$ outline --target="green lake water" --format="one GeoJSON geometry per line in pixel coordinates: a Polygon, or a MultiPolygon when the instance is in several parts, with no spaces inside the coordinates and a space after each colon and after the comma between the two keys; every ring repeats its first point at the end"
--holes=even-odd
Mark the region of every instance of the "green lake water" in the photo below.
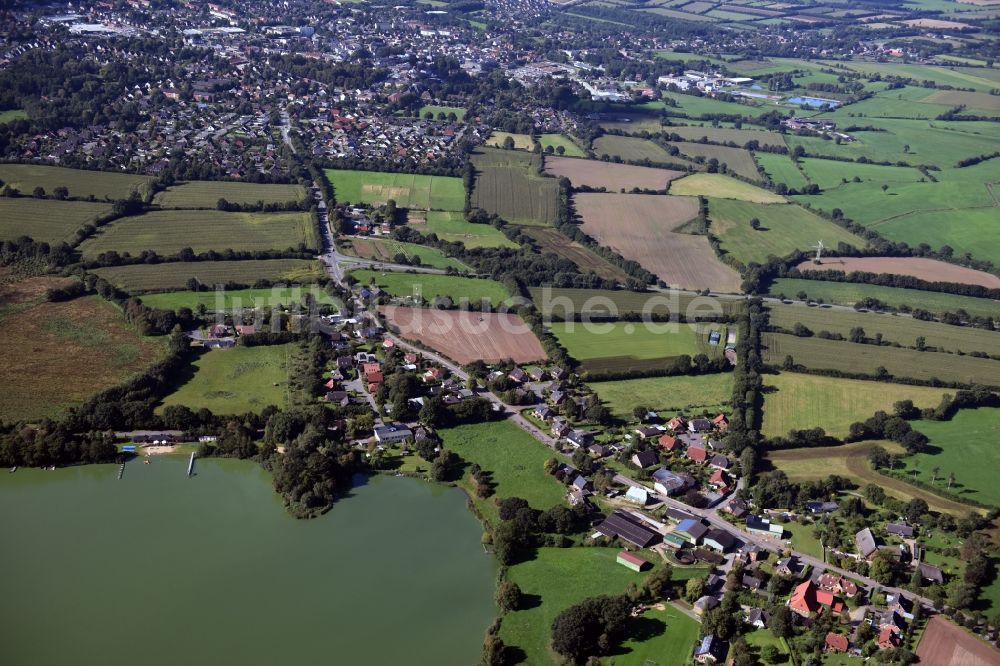
{"type": "Polygon", "coordinates": [[[493,594],[496,566],[480,545],[481,529],[460,491],[405,478],[376,478],[354,490],[322,518],[305,522],[288,516],[272,488],[269,475],[254,464],[232,460],[197,460],[195,477],[185,477],[187,458],[161,456],[148,465],[133,460],[119,482],[116,465],[90,466],[51,471],[0,471],[0,581],[0,661],[4,666],[144,664],[423,664],[468,666],[478,660],[485,631],[494,616],[493,594]]]}

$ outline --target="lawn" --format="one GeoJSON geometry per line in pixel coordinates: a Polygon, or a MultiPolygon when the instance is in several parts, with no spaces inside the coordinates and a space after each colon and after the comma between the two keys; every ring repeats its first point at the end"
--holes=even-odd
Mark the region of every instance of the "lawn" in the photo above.
{"type": "Polygon", "coordinates": [[[766,190],[720,174],[698,173],[671,182],[670,189],[670,194],[692,196],[710,196],[723,199],[734,199],[765,204],[787,202],[781,196],[766,190]]]}
{"type": "Polygon", "coordinates": [[[828,370],[869,375],[875,375],[877,368],[882,367],[893,377],[917,379],[927,381],[937,380],[965,384],[981,384],[995,387],[1000,386],[1000,361],[945,353],[922,352],[908,349],[812,338],[804,338],[785,334],[767,333],[763,336],[764,362],[776,366],[783,365],[787,356],[792,356],[795,363],[811,369],[828,370]]]}
{"type": "Polygon", "coordinates": [[[743,635],[749,646],[757,648],[758,654],[760,649],[768,645],[772,645],[779,649],[779,653],[783,656],[783,661],[787,662],[789,653],[788,647],[786,642],[776,637],[770,630],[765,628],[752,631],[743,635]]]}
{"type": "Polygon", "coordinates": [[[189,181],[169,188],[157,194],[153,203],[165,208],[203,208],[216,209],[219,199],[226,199],[229,203],[245,204],[255,204],[259,202],[266,204],[291,204],[296,205],[307,196],[305,189],[298,185],[266,184],[220,181],[189,181]]]}
{"type": "Polygon", "coordinates": [[[417,231],[428,234],[433,233],[443,240],[451,242],[461,242],[468,249],[500,247],[516,249],[518,245],[506,237],[501,231],[490,225],[484,224],[474,224],[466,221],[464,214],[460,212],[444,211],[431,211],[427,213],[425,226],[413,226],[417,231]]]}
{"type": "Polygon", "coordinates": [[[917,454],[905,460],[907,471],[926,483],[932,483],[935,467],[937,469],[935,485],[949,492],[990,505],[1000,506],[1000,486],[996,485],[996,475],[1000,473],[1000,459],[996,454],[996,443],[1000,433],[1000,409],[981,408],[973,410],[961,410],[949,421],[912,421],[912,427],[928,436],[934,452],[917,454]],[[955,484],[949,489],[947,484],[951,473],[955,473],[955,484]]]}
{"type": "Polygon", "coordinates": [[[833,223],[795,204],[763,204],[727,199],[709,198],[710,231],[718,238],[723,249],[744,266],[753,262],[764,264],[770,256],[786,256],[797,250],[808,251],[821,239],[827,247],[836,248],[840,242],[859,248],[865,247],[868,242],[833,223]],[[754,229],[749,222],[755,218],[759,220],[760,228],[754,229]]]}
{"type": "Polygon", "coordinates": [[[0,124],[5,124],[17,120],[26,120],[28,116],[24,110],[18,109],[0,110],[0,124]]]}
{"type": "Polygon", "coordinates": [[[101,253],[113,251],[138,255],[145,250],[152,250],[163,256],[175,255],[185,248],[190,248],[196,253],[230,250],[240,251],[284,250],[302,245],[315,250],[318,246],[318,230],[310,214],[294,212],[276,213],[237,213],[201,210],[197,211],[154,211],[138,216],[122,218],[100,229],[98,233],[79,246],[84,258],[95,258],[101,253]]]}
{"type": "Polygon", "coordinates": [[[137,264],[96,269],[92,272],[107,280],[119,288],[129,292],[137,292],[153,290],[174,290],[186,288],[188,279],[195,278],[205,285],[224,285],[230,283],[249,286],[262,279],[278,282],[300,284],[313,282],[324,275],[318,261],[294,259],[264,260],[181,262],[154,264],[137,264]]]}
{"type": "Polygon", "coordinates": [[[464,209],[465,194],[462,178],[452,177],[351,170],[325,169],[324,174],[333,187],[336,201],[340,203],[371,204],[384,204],[390,199],[394,199],[399,207],[406,208],[459,211],[464,209]]]}
{"type": "Polygon", "coordinates": [[[530,135],[526,134],[519,134],[500,131],[493,131],[485,145],[497,148],[504,148],[504,144],[507,138],[513,139],[513,147],[520,150],[531,151],[534,149],[534,143],[530,135]]]}
{"type": "Polygon", "coordinates": [[[800,163],[802,172],[806,175],[810,182],[817,184],[823,190],[828,190],[843,186],[853,186],[855,176],[864,182],[873,182],[879,185],[888,184],[918,182],[925,177],[915,168],[866,164],[811,158],[801,158],[800,163]]]}
{"type": "Polygon", "coordinates": [[[539,138],[542,149],[547,151],[547,147],[551,146],[556,154],[561,154],[570,157],[585,157],[586,153],[579,145],[567,136],[560,134],[542,134],[539,138]],[[558,153],[558,147],[563,147],[563,153],[558,153]]]}
{"type": "Polygon", "coordinates": [[[28,198],[13,198],[1,197],[0,202],[0,240],[14,240],[22,236],[29,236],[40,242],[57,243],[62,242],[71,243],[75,242],[77,231],[88,225],[95,224],[100,218],[110,215],[112,211],[112,204],[28,198]]]}
{"type": "Polygon", "coordinates": [[[790,430],[822,427],[827,433],[836,437],[845,437],[852,423],[865,420],[877,410],[883,410],[891,414],[896,401],[910,399],[918,408],[938,406],[942,396],[951,390],[802,374],[783,372],[776,375],[765,375],[765,385],[762,432],[766,437],[785,436],[790,430]]]}
{"type": "Polygon", "coordinates": [[[757,152],[753,155],[773,183],[784,183],[791,189],[799,190],[809,184],[807,179],[789,156],[773,153],[757,152]]]}
{"type": "Polygon", "coordinates": [[[238,346],[230,349],[205,350],[192,364],[192,374],[179,384],[175,391],[164,398],[160,408],[170,405],[183,405],[194,409],[207,408],[216,414],[230,415],[251,412],[259,413],[270,404],[282,409],[288,406],[289,376],[289,358],[296,348],[295,344],[284,345],[249,347],[238,346]]]}
{"type": "Polygon", "coordinates": [[[622,650],[625,654],[613,657],[610,661],[617,665],[633,664],[637,666],[670,666],[687,663],[700,633],[700,623],[672,605],[664,604],[664,610],[650,609],[639,618],[631,620],[630,631],[644,635],[643,641],[631,638],[623,643],[622,650]]]}
{"type": "Polygon", "coordinates": [[[351,273],[361,284],[369,284],[373,281],[380,287],[395,297],[406,297],[418,294],[429,301],[439,296],[451,298],[455,302],[467,299],[473,307],[485,300],[490,301],[495,306],[507,300],[510,296],[502,284],[493,280],[444,275],[417,273],[380,272],[369,270],[358,270],[351,273]]]}
{"type": "Polygon", "coordinates": [[[120,310],[100,297],[92,296],[57,303],[44,301],[44,294],[49,278],[39,278],[0,287],[0,297],[5,306],[0,312],[0,337],[9,354],[0,368],[0,380],[5,388],[0,393],[0,419],[9,424],[22,419],[60,418],[70,406],[79,406],[94,394],[123,382],[159,360],[165,352],[165,338],[141,337],[124,319],[120,310]],[[7,290],[16,287],[19,296],[13,298],[7,290]]]}
{"type": "Polygon", "coordinates": [[[445,256],[443,252],[435,248],[417,244],[397,241],[389,238],[357,238],[352,241],[352,248],[359,256],[378,261],[395,262],[397,255],[402,254],[410,261],[419,258],[421,266],[442,269],[453,268],[460,271],[472,270],[459,260],[454,258],[445,256]]]}
{"type": "Polygon", "coordinates": [[[24,194],[31,194],[35,187],[42,186],[50,196],[56,187],[67,187],[70,198],[86,198],[92,196],[98,199],[107,199],[111,200],[126,199],[135,191],[145,195],[155,178],[144,175],[74,169],[52,166],[28,164],[0,164],[0,180],[19,190],[24,194]]]}
{"type": "Polygon", "coordinates": [[[925,346],[951,352],[980,352],[1000,356],[1000,335],[985,329],[955,326],[937,322],[920,320],[904,315],[884,314],[873,312],[859,312],[811,307],[800,304],[787,305],[776,303],[768,303],[769,325],[791,331],[798,322],[817,334],[824,331],[849,337],[851,330],[860,326],[868,338],[874,338],[880,333],[884,341],[908,347],[916,347],[917,339],[923,337],[925,346]]]}
{"type": "Polygon", "coordinates": [[[558,181],[553,178],[544,178],[538,175],[542,165],[542,157],[531,153],[484,148],[480,148],[471,157],[476,170],[475,184],[471,197],[471,206],[497,215],[512,224],[540,225],[547,226],[553,224],[557,218],[559,201],[558,181]]]}
{"type": "Polygon", "coordinates": [[[565,492],[564,487],[544,471],[544,462],[553,456],[553,452],[509,420],[461,426],[439,431],[444,447],[455,452],[467,463],[476,463],[489,474],[495,490],[494,497],[481,500],[472,493],[473,502],[488,522],[497,521],[495,498],[519,497],[528,501],[533,508],[544,510],[561,503],[565,492]]]}
{"type": "Polygon", "coordinates": [[[420,108],[419,115],[420,118],[425,118],[428,113],[433,114],[434,119],[438,119],[440,114],[444,114],[446,118],[451,114],[455,114],[457,121],[461,122],[465,117],[466,113],[466,109],[459,107],[431,105],[425,105],[420,108]]]}
{"type": "Polygon", "coordinates": [[[849,283],[791,278],[777,278],[769,289],[769,294],[797,298],[797,293],[804,292],[810,300],[833,304],[852,305],[866,298],[875,298],[892,307],[906,305],[939,313],[964,309],[970,314],[980,316],[996,316],[998,307],[995,302],[985,299],[942,293],[855,283],[849,283]]]}
{"type": "Polygon", "coordinates": [[[333,304],[334,300],[321,288],[316,285],[308,285],[300,287],[290,287],[276,286],[272,288],[257,288],[211,291],[176,291],[143,295],[140,300],[147,306],[160,309],[177,310],[185,307],[194,310],[200,305],[204,305],[207,311],[212,312],[242,309],[289,307],[302,302],[303,298],[310,294],[317,303],[333,304]]]}
{"type": "Polygon", "coordinates": [[[715,413],[729,410],[728,404],[732,397],[733,377],[731,373],[721,373],[692,376],[657,377],[589,383],[590,388],[594,390],[604,403],[617,417],[627,420],[633,420],[632,411],[635,406],[641,405],[653,410],[665,417],[678,414],[699,415],[704,412],[715,413]]]}
{"type": "Polygon", "coordinates": [[[619,548],[539,548],[534,558],[509,568],[509,578],[519,586],[524,594],[537,599],[537,604],[531,608],[510,613],[503,620],[499,635],[506,645],[516,647],[524,652],[522,663],[533,664],[553,663],[555,658],[549,649],[552,623],[561,611],[590,597],[623,593],[630,583],[641,584],[648,574],[635,572],[615,562],[619,548]]]}

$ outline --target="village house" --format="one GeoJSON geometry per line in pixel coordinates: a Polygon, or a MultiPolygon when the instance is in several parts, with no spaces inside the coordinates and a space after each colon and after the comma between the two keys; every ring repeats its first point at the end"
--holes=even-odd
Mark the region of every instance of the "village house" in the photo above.
{"type": "Polygon", "coordinates": [[[703,638],[696,648],[694,654],[695,661],[701,664],[714,664],[724,659],[729,647],[723,641],[716,639],[714,635],[709,634],[703,638]]]}
{"type": "Polygon", "coordinates": [[[687,428],[687,424],[684,418],[679,416],[675,416],[667,422],[666,427],[675,433],[679,433],[687,428]]]}
{"type": "Polygon", "coordinates": [[[659,493],[666,495],[671,495],[681,491],[687,486],[685,479],[669,470],[665,468],[660,468],[653,473],[651,477],[654,482],[654,489],[659,493]]]}
{"type": "Polygon", "coordinates": [[[903,524],[890,523],[886,525],[886,531],[890,534],[906,538],[912,538],[915,534],[913,527],[903,524]]]}
{"type": "Polygon", "coordinates": [[[709,528],[698,520],[694,519],[689,519],[680,522],[672,532],[680,536],[693,545],[699,545],[702,539],[708,532],[709,528]]]}
{"type": "Polygon", "coordinates": [[[770,617],[768,612],[760,608],[755,607],[752,608],[746,613],[745,618],[746,623],[758,629],[762,629],[767,627],[769,623],[770,617]]]}
{"type": "Polygon", "coordinates": [[[693,605],[693,611],[695,614],[700,616],[718,606],[720,602],[717,598],[713,596],[705,595],[696,600],[693,605]]]}
{"type": "Polygon", "coordinates": [[[703,545],[716,551],[725,553],[734,548],[736,541],[735,537],[728,531],[720,529],[711,529],[705,535],[703,539],[703,545]]]}
{"type": "Polygon", "coordinates": [[[413,432],[403,424],[389,423],[384,425],[375,427],[375,438],[378,443],[384,445],[400,443],[412,438],[413,432]]]}
{"type": "Polygon", "coordinates": [[[817,588],[811,581],[805,581],[795,588],[788,602],[789,609],[803,617],[808,617],[812,614],[821,612],[825,609],[829,609],[835,613],[840,613],[843,609],[841,602],[837,601],[831,592],[817,588]]]}
{"type": "Polygon", "coordinates": [[[725,474],[722,469],[715,469],[709,479],[708,482],[719,494],[724,495],[728,493],[731,489],[725,474]]]}
{"type": "Polygon", "coordinates": [[[940,584],[944,582],[944,575],[942,570],[938,567],[921,562],[916,565],[922,579],[926,581],[940,584]]]}
{"type": "Polygon", "coordinates": [[[713,425],[719,433],[725,433],[728,429],[729,423],[727,417],[723,414],[719,413],[712,421],[713,425]]]}
{"type": "Polygon", "coordinates": [[[515,368],[507,374],[508,378],[513,381],[517,383],[523,383],[527,381],[528,377],[527,373],[521,368],[515,368]]]}
{"type": "Polygon", "coordinates": [[[806,509],[811,513],[830,513],[836,511],[840,506],[835,502],[806,502],[806,509]]]}
{"type": "Polygon", "coordinates": [[[849,650],[849,640],[845,635],[828,632],[825,638],[824,645],[824,649],[826,652],[845,653],[849,650]]]}
{"type": "Polygon", "coordinates": [[[687,449],[686,454],[687,458],[700,464],[706,463],[707,457],[707,452],[705,448],[691,446],[687,449]]]}
{"type": "Polygon", "coordinates": [[[658,428],[650,427],[641,427],[635,429],[634,432],[640,441],[645,441],[652,438],[657,437],[662,433],[658,428]]]}
{"type": "Polygon", "coordinates": [[[740,499],[732,499],[723,509],[737,518],[742,518],[749,513],[749,508],[746,502],[740,499]]]}
{"type": "Polygon", "coordinates": [[[692,419],[687,426],[689,431],[693,433],[698,433],[711,431],[713,429],[713,425],[710,420],[702,418],[692,419]]]}
{"type": "Polygon", "coordinates": [[[666,434],[659,436],[658,443],[661,449],[670,452],[674,451],[678,444],[678,440],[676,437],[666,434]]]}
{"type": "Polygon", "coordinates": [[[801,564],[796,556],[789,556],[778,561],[775,566],[776,573],[788,577],[797,577],[802,570],[801,564]]]}
{"type": "Polygon", "coordinates": [[[631,457],[631,462],[639,468],[643,470],[658,464],[658,457],[654,451],[650,450],[638,452],[631,457]]]}
{"type": "Polygon", "coordinates": [[[741,588],[753,592],[759,591],[763,585],[763,581],[759,578],[748,574],[744,574],[741,579],[741,588]]]}
{"type": "Polygon", "coordinates": [[[587,449],[595,459],[600,459],[612,455],[614,452],[612,448],[601,444],[593,444],[587,449]]]}
{"type": "Polygon", "coordinates": [[[882,650],[893,649],[899,647],[902,643],[901,636],[889,626],[881,627],[877,640],[878,647],[882,650]]]}
{"type": "Polygon", "coordinates": [[[746,527],[749,532],[760,535],[780,538],[783,535],[784,529],[781,525],[772,523],[766,519],[750,515],[745,520],[746,527]]]}
{"type": "Polygon", "coordinates": [[[712,457],[712,458],[709,462],[710,466],[720,470],[728,470],[731,465],[731,461],[724,455],[719,454],[712,457]]]}
{"type": "Polygon", "coordinates": [[[850,598],[853,598],[858,592],[858,587],[854,582],[844,577],[828,573],[825,573],[818,579],[817,584],[821,589],[850,598]]]}
{"type": "Polygon", "coordinates": [[[858,552],[861,557],[866,560],[871,560],[878,551],[874,535],[870,528],[866,527],[857,533],[855,539],[858,552]]]}

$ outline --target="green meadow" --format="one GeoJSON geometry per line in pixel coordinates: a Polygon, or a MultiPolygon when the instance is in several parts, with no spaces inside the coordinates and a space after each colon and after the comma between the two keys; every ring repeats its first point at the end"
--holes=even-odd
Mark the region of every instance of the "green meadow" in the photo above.
{"type": "Polygon", "coordinates": [[[700,414],[704,411],[710,412],[729,411],[727,405],[732,398],[733,378],[731,372],[703,375],[654,377],[624,380],[589,382],[590,388],[595,391],[602,401],[617,417],[627,420],[633,420],[632,410],[639,405],[649,408],[665,417],[679,413],[700,414]]]}
{"type": "Polygon", "coordinates": [[[334,302],[323,289],[315,285],[306,285],[301,287],[276,287],[211,291],[177,291],[143,295],[141,299],[145,305],[158,309],[177,310],[184,307],[194,310],[202,304],[208,312],[229,311],[236,309],[275,308],[279,306],[294,306],[310,295],[317,303],[333,304],[334,302]]]}
{"type": "Polygon", "coordinates": [[[428,211],[425,226],[419,226],[413,227],[422,233],[435,233],[440,239],[452,242],[461,242],[466,248],[471,249],[487,247],[495,247],[518,248],[517,244],[506,237],[501,231],[490,225],[469,223],[465,218],[464,213],[455,211],[428,211]]]}
{"type": "Polygon", "coordinates": [[[369,204],[383,204],[393,199],[399,207],[457,211],[463,209],[465,198],[464,186],[461,179],[456,177],[350,170],[327,169],[323,172],[333,186],[336,201],[342,203],[369,204]]]}
{"type": "Polygon", "coordinates": [[[438,296],[451,298],[455,302],[466,299],[474,304],[487,300],[496,305],[506,301],[510,296],[504,286],[498,282],[486,279],[422,273],[379,272],[370,270],[357,270],[350,273],[362,284],[374,283],[395,297],[406,297],[419,293],[423,298],[430,300],[438,296]]]}

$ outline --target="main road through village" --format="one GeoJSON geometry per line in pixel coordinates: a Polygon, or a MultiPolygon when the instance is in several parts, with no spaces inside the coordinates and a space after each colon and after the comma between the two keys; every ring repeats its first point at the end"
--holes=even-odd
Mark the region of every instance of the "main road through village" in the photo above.
{"type": "MultiPolygon", "coordinates": [[[[774,553],[781,553],[788,549],[780,541],[750,533],[728,522],[718,514],[718,507],[709,509],[698,509],[657,493],[630,478],[617,474],[614,478],[618,483],[644,488],[658,501],[667,506],[682,510],[707,521],[714,527],[728,532],[741,541],[753,544],[762,549],[774,553]]],[[[413,267],[371,262],[343,255],[337,252],[328,226],[322,223],[324,250],[323,262],[332,280],[347,288],[344,278],[345,271],[369,265],[400,270],[413,270],[413,267]]],[[[822,560],[797,551],[791,551],[800,561],[811,566],[816,572],[825,570],[859,582],[871,589],[878,589],[888,593],[901,593],[918,600],[927,608],[933,608],[933,602],[929,599],[898,588],[884,586],[872,579],[827,563],[822,560]]],[[[509,419],[565,460],[570,458],[561,451],[556,441],[525,418],[522,413],[523,409],[506,405],[497,395],[485,389],[478,394],[490,401],[496,409],[508,414],[509,419]]],[[[470,376],[460,366],[449,359],[433,351],[414,345],[398,336],[382,325],[387,337],[402,349],[418,353],[446,368],[455,376],[466,382],[470,376]]],[[[366,305],[360,300],[356,300],[359,314],[366,311],[366,305]]],[[[377,311],[368,311],[369,315],[381,325],[377,311]]]]}

